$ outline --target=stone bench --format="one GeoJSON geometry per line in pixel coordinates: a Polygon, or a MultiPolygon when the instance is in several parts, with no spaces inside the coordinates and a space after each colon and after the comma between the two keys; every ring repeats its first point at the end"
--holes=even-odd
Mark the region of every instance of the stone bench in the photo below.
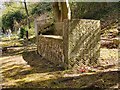
{"type": "Polygon", "coordinates": [[[69,69],[78,67],[82,65],[93,65],[97,64],[97,60],[99,56],[100,44],[100,21],[98,20],[91,20],[85,19],[81,19],[79,20],[75,20],[67,21],[69,20],[64,20],[63,25],[63,31],[60,31],[63,33],[62,36],[48,35],[42,35],[38,36],[38,51],[40,55],[41,55],[52,62],[58,65],[61,65],[65,67],[65,68],[69,68],[69,69]]]}

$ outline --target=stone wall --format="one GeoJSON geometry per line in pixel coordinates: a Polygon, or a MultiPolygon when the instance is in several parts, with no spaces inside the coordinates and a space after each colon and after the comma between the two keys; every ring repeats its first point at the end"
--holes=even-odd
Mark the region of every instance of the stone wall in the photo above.
{"type": "Polygon", "coordinates": [[[64,46],[65,44],[67,48],[68,49],[64,50],[65,54],[66,63],[68,66],[68,68],[72,68],[81,66],[82,65],[93,65],[97,64],[97,60],[99,56],[100,52],[99,53],[100,47],[100,21],[96,20],[86,20],[82,19],[80,20],[64,21],[64,33],[63,37],[64,41],[64,46]]]}
{"type": "Polygon", "coordinates": [[[61,65],[59,66],[63,65],[64,60],[63,49],[63,40],[61,36],[46,35],[39,35],[38,38],[38,53],[42,56],[56,65],[61,65]]]}

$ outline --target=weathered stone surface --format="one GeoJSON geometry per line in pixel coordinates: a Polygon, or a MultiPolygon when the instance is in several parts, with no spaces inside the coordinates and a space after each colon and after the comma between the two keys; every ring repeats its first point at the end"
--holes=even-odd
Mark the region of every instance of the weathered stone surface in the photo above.
{"type": "Polygon", "coordinates": [[[55,22],[55,33],[53,34],[63,36],[63,24],[65,23],[61,22],[57,22],[56,24],[55,22]]]}
{"type": "Polygon", "coordinates": [[[39,54],[43,56],[43,57],[57,65],[62,65],[63,61],[64,63],[63,47],[63,40],[61,36],[46,35],[40,35],[38,38],[38,50],[39,54]]]}
{"type": "Polygon", "coordinates": [[[52,18],[48,17],[46,16],[48,15],[43,16],[45,15],[41,16],[40,18],[35,19],[35,32],[36,36],[40,34],[41,33],[43,33],[47,31],[51,31],[52,28],[52,33],[54,28],[53,26],[53,22],[54,22],[52,18]]]}
{"type": "Polygon", "coordinates": [[[100,40],[100,21],[98,20],[87,20],[83,19],[79,20],[66,21],[63,23],[68,23],[63,25],[65,25],[64,28],[64,32],[63,37],[65,45],[67,45],[68,49],[64,52],[67,53],[65,57],[66,60],[64,61],[68,61],[66,63],[68,64],[68,68],[73,68],[77,66],[86,65],[93,65],[97,64],[97,59],[99,56],[100,40]]]}

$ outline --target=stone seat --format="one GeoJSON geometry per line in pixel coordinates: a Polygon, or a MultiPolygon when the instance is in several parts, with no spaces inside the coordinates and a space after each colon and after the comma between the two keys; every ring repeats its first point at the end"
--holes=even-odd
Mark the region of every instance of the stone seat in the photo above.
{"type": "Polygon", "coordinates": [[[39,54],[47,59],[57,65],[60,65],[64,67],[64,68],[68,68],[70,69],[74,68],[79,67],[82,65],[93,65],[97,64],[97,60],[99,56],[100,40],[100,22],[99,20],[81,19],[77,20],[73,19],[74,20],[64,20],[59,26],[58,24],[55,26],[60,27],[62,27],[57,29],[61,30],[62,33],[59,35],[39,35],[38,38],[37,43],[38,41],[38,50],[39,54]]]}

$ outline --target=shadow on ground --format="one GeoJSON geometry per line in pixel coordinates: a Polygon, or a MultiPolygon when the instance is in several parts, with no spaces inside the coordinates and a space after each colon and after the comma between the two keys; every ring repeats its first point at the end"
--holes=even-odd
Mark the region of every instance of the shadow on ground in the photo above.
{"type": "Polygon", "coordinates": [[[75,77],[64,77],[66,78],[61,77],[54,79],[45,80],[43,81],[39,80],[24,82],[17,82],[18,84],[19,85],[15,88],[26,88],[24,87],[29,88],[80,88],[84,90],[86,90],[84,89],[88,90],[88,88],[92,89],[93,90],[102,90],[106,89],[111,90],[108,88],[118,88],[118,76],[119,72],[115,71],[108,71],[110,72],[95,73],[97,74],[87,75],[83,75],[75,77]]]}
{"type": "Polygon", "coordinates": [[[90,74],[84,74],[84,73],[78,76],[66,77],[64,77],[64,76],[66,72],[62,70],[64,69],[63,68],[55,66],[54,64],[42,57],[34,50],[30,50],[32,51],[27,51],[23,52],[20,56],[11,56],[12,59],[8,58],[9,57],[1,59],[4,61],[2,64],[4,78],[3,80],[4,84],[3,87],[6,88],[29,88],[35,88],[35,90],[41,88],[80,88],[84,90],[89,88],[93,90],[103,90],[104,88],[108,88],[107,89],[111,87],[111,88],[118,87],[119,80],[118,82],[119,71],[114,71],[102,72],[90,74]]]}
{"type": "Polygon", "coordinates": [[[34,72],[32,73],[38,73],[36,72],[43,73],[47,72],[60,71],[65,69],[61,67],[57,67],[56,65],[53,65],[55,64],[51,62],[42,57],[38,54],[37,55],[37,51],[32,51],[28,52],[25,52],[22,54],[23,58],[27,63],[28,64],[34,69],[34,72]]]}

